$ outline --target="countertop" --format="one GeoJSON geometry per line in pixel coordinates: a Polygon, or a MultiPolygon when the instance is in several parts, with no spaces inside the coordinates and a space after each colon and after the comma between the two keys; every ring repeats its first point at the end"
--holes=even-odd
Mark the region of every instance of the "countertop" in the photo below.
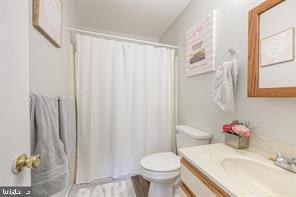
{"type": "MultiPolygon", "coordinates": [[[[293,181],[296,180],[293,173],[289,172],[274,165],[272,161],[268,160],[265,155],[261,155],[257,153],[251,151],[247,149],[236,149],[221,143],[216,144],[211,144],[207,145],[182,148],[178,150],[180,156],[184,158],[190,162],[198,169],[204,173],[204,174],[225,191],[232,196],[248,196],[261,195],[271,196],[274,195],[266,190],[266,193],[262,192],[262,190],[258,190],[256,186],[252,188],[252,184],[248,185],[247,184],[241,185],[237,178],[236,181],[225,169],[221,162],[226,158],[246,158],[255,160],[271,168],[267,169],[275,169],[275,173],[282,172],[285,176],[285,172],[290,178],[292,175],[293,181]]],[[[256,172],[254,174],[249,176],[256,176],[256,172]]],[[[260,189],[263,187],[257,187],[260,189]]],[[[294,189],[292,192],[294,193],[294,189]]]]}

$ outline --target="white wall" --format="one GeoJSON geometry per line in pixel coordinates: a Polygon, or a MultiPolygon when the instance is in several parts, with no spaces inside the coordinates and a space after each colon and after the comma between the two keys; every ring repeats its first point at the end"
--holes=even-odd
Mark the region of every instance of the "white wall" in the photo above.
{"type": "MultiPolygon", "coordinates": [[[[62,25],[63,23],[62,34],[62,48],[57,48],[53,45],[36,29],[32,25],[32,20],[30,20],[30,88],[30,93],[39,93],[45,95],[52,96],[56,96],[73,95],[73,72],[71,72],[70,61],[71,61],[70,52],[70,34],[67,28],[70,27],[79,27],[80,23],[75,5],[72,0],[63,0],[63,18],[62,25]]],[[[29,12],[32,14],[32,11],[29,12]]]]}
{"type": "Polygon", "coordinates": [[[117,32],[108,30],[98,29],[84,26],[84,27],[81,28],[84,30],[95,32],[107,34],[118,36],[120,36],[134,39],[143,40],[153,42],[159,42],[159,38],[155,37],[150,37],[144,36],[133,34],[125,33],[121,32],[117,32]]]}
{"type": "Polygon", "coordinates": [[[224,0],[216,1],[193,0],[187,7],[179,17],[160,38],[160,42],[171,44],[178,45],[179,68],[178,71],[178,124],[186,124],[200,128],[213,134],[213,142],[218,142],[223,141],[224,137],[221,132],[221,128],[223,124],[237,118],[242,121],[249,120],[255,128],[254,131],[259,135],[269,137],[287,143],[296,145],[296,98],[247,98],[247,72],[248,18],[248,11],[260,3],[260,1],[252,1],[242,0],[230,1],[224,0]],[[184,72],[184,32],[201,19],[211,13],[214,8],[218,11],[217,44],[217,61],[219,61],[227,49],[233,47],[239,50],[241,54],[239,82],[237,95],[236,99],[237,103],[237,109],[235,114],[227,114],[221,111],[211,100],[211,91],[214,72],[200,75],[189,78],[186,78],[184,72]]]}

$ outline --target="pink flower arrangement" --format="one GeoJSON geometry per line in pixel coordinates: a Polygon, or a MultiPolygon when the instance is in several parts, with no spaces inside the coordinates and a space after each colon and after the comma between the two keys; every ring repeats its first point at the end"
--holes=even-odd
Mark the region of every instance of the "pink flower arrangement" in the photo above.
{"type": "Polygon", "coordinates": [[[249,127],[249,123],[244,124],[237,121],[233,121],[232,123],[223,125],[223,132],[229,133],[240,136],[245,137],[249,137],[251,135],[251,131],[249,127]]]}

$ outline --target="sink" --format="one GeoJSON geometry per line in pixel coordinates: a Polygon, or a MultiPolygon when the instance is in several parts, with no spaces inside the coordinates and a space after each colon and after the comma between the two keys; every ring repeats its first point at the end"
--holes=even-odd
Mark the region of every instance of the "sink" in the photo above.
{"type": "Polygon", "coordinates": [[[270,162],[266,163],[261,161],[249,158],[241,157],[236,157],[234,158],[225,158],[220,162],[226,174],[239,186],[248,193],[258,196],[296,196],[296,174],[282,169],[276,166],[273,166],[270,162]]]}

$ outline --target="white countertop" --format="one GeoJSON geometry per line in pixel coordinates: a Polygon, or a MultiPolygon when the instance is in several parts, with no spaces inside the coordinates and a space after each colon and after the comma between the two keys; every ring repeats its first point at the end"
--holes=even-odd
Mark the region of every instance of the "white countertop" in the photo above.
{"type": "MultiPolygon", "coordinates": [[[[207,145],[182,148],[178,150],[181,157],[183,157],[189,161],[197,168],[205,174],[209,178],[228,193],[232,196],[251,196],[258,195],[260,191],[260,195],[273,196],[277,196],[267,189],[266,184],[270,184],[271,188],[275,184],[279,184],[273,181],[266,183],[265,178],[271,178],[274,174],[278,174],[280,172],[281,176],[279,178],[284,178],[288,177],[291,181],[296,181],[296,173],[294,174],[278,167],[273,164],[273,161],[268,160],[266,156],[250,151],[246,149],[241,150],[232,148],[224,144],[219,143],[217,144],[213,144],[207,145]],[[264,164],[268,170],[266,174],[262,173],[262,176],[267,175],[269,176],[265,177],[258,178],[258,181],[264,181],[265,187],[259,186],[261,187],[253,187],[247,184],[244,185],[239,182],[240,178],[229,174],[221,162],[226,158],[230,159],[235,158],[245,158],[253,160],[260,163],[264,164]],[[259,188],[260,190],[255,190],[259,188]],[[266,190],[261,190],[262,188],[266,190]]],[[[295,182],[295,189],[293,184],[288,189],[290,193],[296,194],[296,182],[295,182]]],[[[256,172],[248,174],[248,176],[256,176],[256,172]]],[[[238,166],[235,170],[240,170],[238,166]]],[[[257,181],[256,177],[253,179],[257,181]]],[[[257,175],[261,175],[260,173],[257,175]]]]}

